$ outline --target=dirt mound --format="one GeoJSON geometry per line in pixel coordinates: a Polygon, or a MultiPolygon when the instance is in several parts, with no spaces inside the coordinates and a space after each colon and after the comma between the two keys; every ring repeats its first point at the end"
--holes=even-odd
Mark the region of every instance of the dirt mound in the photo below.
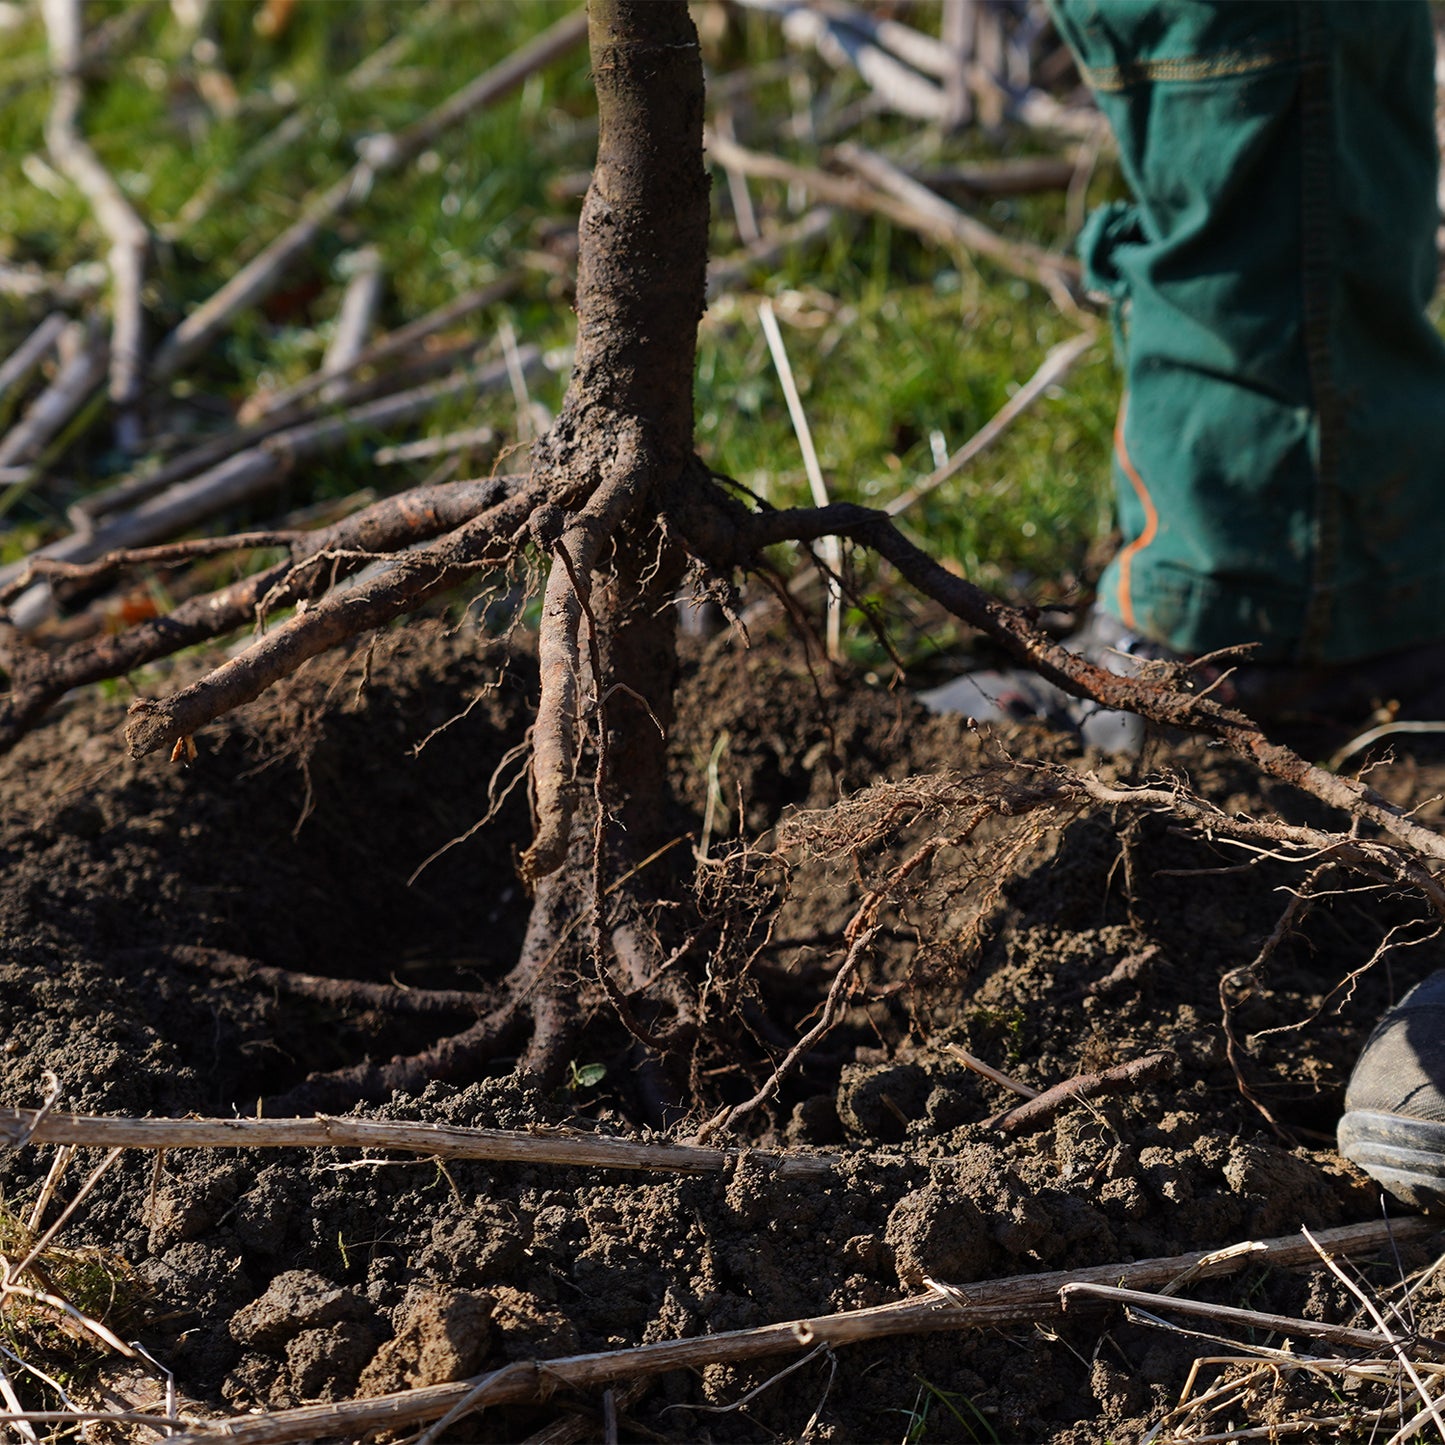
{"type": "MultiPolygon", "coordinates": [[[[722,1176],[686,1177],[358,1156],[345,1150],[128,1154],[97,1187],[65,1234],[118,1250],[150,1293],[144,1340],[190,1397],[230,1411],[329,1400],[457,1378],[512,1360],[558,1357],[881,1304],[926,1287],[1171,1254],[1372,1217],[1377,1196],[1329,1147],[1348,1067],[1378,1010],[1443,959],[1435,941],[1396,951],[1345,995],[1332,992],[1396,926],[1411,941],[1427,931],[1415,904],[1377,892],[1322,899],[1250,974],[1301,873],[1186,832],[1168,817],[1071,808],[1026,821],[994,817],[968,848],[940,855],[926,889],[898,897],[838,1026],[744,1128],[757,1143],[841,1156],[832,1174],[805,1187],[750,1155],[722,1176]],[[1169,1071],[1126,1094],[1068,1106],[1039,1132],[1010,1136],[988,1121],[1017,1099],[960,1061],[960,1049],[1034,1088],[1166,1050],[1169,1071]]],[[[0,1070],[6,1103],[34,1104],[54,1070],[67,1108],[113,1113],[243,1113],[316,1070],[417,1049],[437,1033],[436,1017],[285,995],[223,966],[225,960],[488,997],[515,956],[527,912],[512,858],[527,836],[524,789],[515,789],[492,827],[423,862],[473,826],[527,723],[532,664],[461,633],[411,629],[362,654],[309,668],[260,710],[212,730],[189,769],[125,760],[117,738],[123,700],[80,699],[2,764],[0,1070]]],[[[782,1364],[712,1365],[618,1392],[622,1438],[1068,1441],[1130,1440],[1172,1403],[1201,1344],[1095,1313],[987,1333],[924,1335],[822,1353],[740,1407],[782,1364]]],[[[781,652],[715,646],[690,662],[671,754],[692,834],[719,857],[736,834],[774,830],[788,811],[941,770],[1009,769],[999,742],[923,713],[907,695],[817,679],[781,652]]],[[[818,1016],[860,897],[917,839],[907,831],[873,859],[802,848],[741,998],[773,1060],[818,1016]]],[[[542,1096],[499,1076],[394,1099],[371,1115],[472,1126],[632,1128],[617,1030],[602,1018],[583,1034],[569,1084],[542,1096]]],[[[1318,1319],[1349,1314],[1329,1276],[1260,1271],[1192,1292],[1318,1319]]],[[[1187,768],[1200,788],[1230,811],[1310,810],[1206,749],[1163,746],[1145,765],[1187,768]]],[[[564,1399],[485,1413],[446,1438],[517,1440],[557,1417],[564,1399]]],[[[49,1151],[33,1147],[5,1159],[0,1181],[11,1209],[34,1197],[49,1151]]],[[[767,1073],[765,1051],[706,1084],[710,1103],[742,1100],[767,1073]]],[[[1440,791],[1439,765],[1410,759],[1381,781],[1417,798],[1440,791]]],[[[1068,756],[1060,741],[1027,732],[1004,740],[1016,757],[1068,756]]],[[[1432,1286],[1416,1298],[1426,1320],[1441,1307],[1432,1286]]]]}

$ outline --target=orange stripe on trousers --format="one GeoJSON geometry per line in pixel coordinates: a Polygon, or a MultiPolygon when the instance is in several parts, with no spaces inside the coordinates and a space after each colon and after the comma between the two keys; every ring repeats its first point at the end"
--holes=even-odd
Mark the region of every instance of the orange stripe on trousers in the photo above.
{"type": "Polygon", "coordinates": [[[1131,484],[1145,514],[1145,525],[1139,535],[1122,549],[1117,559],[1121,621],[1132,630],[1138,630],[1131,590],[1131,571],[1134,557],[1154,541],[1158,531],[1158,514],[1151,497],[1129,455],[1124,435],[1128,401],[1127,393],[1121,401],[1114,433],[1115,452],[1120,465],[1131,484]]]}

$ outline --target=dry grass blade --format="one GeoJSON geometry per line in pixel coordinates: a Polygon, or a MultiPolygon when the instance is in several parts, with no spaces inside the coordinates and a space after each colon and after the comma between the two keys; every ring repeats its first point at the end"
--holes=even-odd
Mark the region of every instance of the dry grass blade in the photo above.
{"type": "Polygon", "coordinates": [[[1034,374],[985,425],[942,465],[894,499],[884,509],[889,516],[896,516],[958,474],[1002,437],[1017,418],[1022,415],[1051,387],[1060,383],[1097,340],[1092,332],[1083,332],[1051,348],[1034,374]]]}
{"type": "MultiPolygon", "coordinates": [[[[1074,1298],[1092,1298],[1144,1308],[1167,1309],[1219,1322],[1294,1337],[1314,1338],[1375,1352],[1394,1343],[1391,1335],[1242,1308],[1185,1299],[1181,1297],[1089,1283],[1067,1285],[1060,1293],[1066,1310],[1074,1298]]],[[[1445,1342],[1431,1340],[1420,1342],[1445,1356],[1445,1342]]]]}
{"type": "MultiPolygon", "coordinates": [[[[1423,1414],[1433,1422],[1445,1442],[1445,1419],[1441,1413],[1439,1400],[1431,1395],[1406,1349],[1407,1341],[1390,1330],[1377,1306],[1344,1271],[1317,1237],[1306,1227],[1301,1232],[1315,1249],[1324,1264],[1357,1300],[1374,1321],[1414,1386],[1424,1406],[1423,1414]]],[[[1389,1445],[1409,1439],[1415,1433],[1416,1421],[1412,1422],[1390,1439],[1389,1445]]]]}
{"type": "Polygon", "coordinates": [[[140,402],[144,376],[144,340],[142,290],[150,234],[115,179],[80,134],[79,119],[84,97],[80,68],[83,27],[79,0],[42,0],[41,11],[48,35],[55,80],[52,106],[46,125],[47,145],[58,166],[87,200],[110,244],[108,262],[111,278],[112,329],[109,350],[111,398],[121,410],[122,445],[130,451],[140,443],[140,422],[134,410],[140,402]]]}
{"type": "MultiPolygon", "coordinates": [[[[784,394],[789,413],[799,445],[814,504],[821,507],[829,504],[830,498],[786,349],[771,301],[764,299],[759,305],[759,318],[784,394]]],[[[831,537],[824,540],[824,556],[832,576],[828,579],[827,648],[829,658],[837,662],[841,657],[842,595],[838,577],[842,569],[842,547],[839,538],[831,537]]]]}

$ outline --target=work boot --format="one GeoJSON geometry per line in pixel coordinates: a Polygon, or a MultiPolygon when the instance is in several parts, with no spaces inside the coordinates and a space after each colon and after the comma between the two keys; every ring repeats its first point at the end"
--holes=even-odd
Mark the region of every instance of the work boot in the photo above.
{"type": "MultiPolygon", "coordinates": [[[[1019,669],[970,671],[939,686],[918,693],[921,702],[935,713],[965,716],[979,723],[1038,721],[1062,733],[1073,735],[1084,745],[1113,755],[1132,756],[1141,752],[1146,733],[1145,720],[1131,713],[1108,709],[1091,701],[1076,698],[1027,669],[1019,669]]],[[[1063,642],[1064,647],[1098,666],[1123,677],[1135,675],[1146,660],[1181,660],[1160,645],[1146,641],[1100,609],[1093,609],[1082,627],[1063,642]]]]}
{"type": "Polygon", "coordinates": [[[1377,1181],[1385,1190],[1408,1205],[1425,1211],[1445,1208],[1445,973],[1444,969],[1429,976],[1386,1013],[1370,1037],[1349,1081],[1346,1097],[1346,1111],[1338,1127],[1339,1152],[1377,1181]]]}

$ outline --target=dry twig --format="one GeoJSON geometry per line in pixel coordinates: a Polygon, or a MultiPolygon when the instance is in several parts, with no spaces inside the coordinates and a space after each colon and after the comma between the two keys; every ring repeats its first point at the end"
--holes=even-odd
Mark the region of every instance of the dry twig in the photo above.
{"type": "MultiPolygon", "coordinates": [[[[468,1409],[544,1398],[560,1385],[589,1389],[619,1380],[812,1348],[821,1342],[835,1346],[904,1334],[1027,1323],[1059,1308],[1059,1292],[1070,1283],[1091,1283],[1142,1286],[1163,1282],[1207,1257],[1202,1253],[1113,1264],[1076,1272],[1058,1272],[973,1283],[958,1292],[966,1302],[936,1294],[860,1310],[601,1353],[508,1365],[484,1377],[379,1397],[208,1424],[176,1438],[176,1445],[200,1445],[217,1440],[269,1445],[394,1428],[444,1415],[465,1399],[468,1409]]],[[[1375,1250],[1389,1238],[1418,1237],[1434,1229],[1429,1220],[1408,1219],[1388,1225],[1376,1222],[1324,1232],[1321,1236],[1337,1254],[1375,1250]]],[[[1263,1252],[1230,1256],[1206,1268],[1211,1276],[1232,1273],[1244,1258],[1283,1267],[1310,1263],[1314,1256],[1306,1242],[1291,1236],[1263,1242],[1263,1252]]]]}

